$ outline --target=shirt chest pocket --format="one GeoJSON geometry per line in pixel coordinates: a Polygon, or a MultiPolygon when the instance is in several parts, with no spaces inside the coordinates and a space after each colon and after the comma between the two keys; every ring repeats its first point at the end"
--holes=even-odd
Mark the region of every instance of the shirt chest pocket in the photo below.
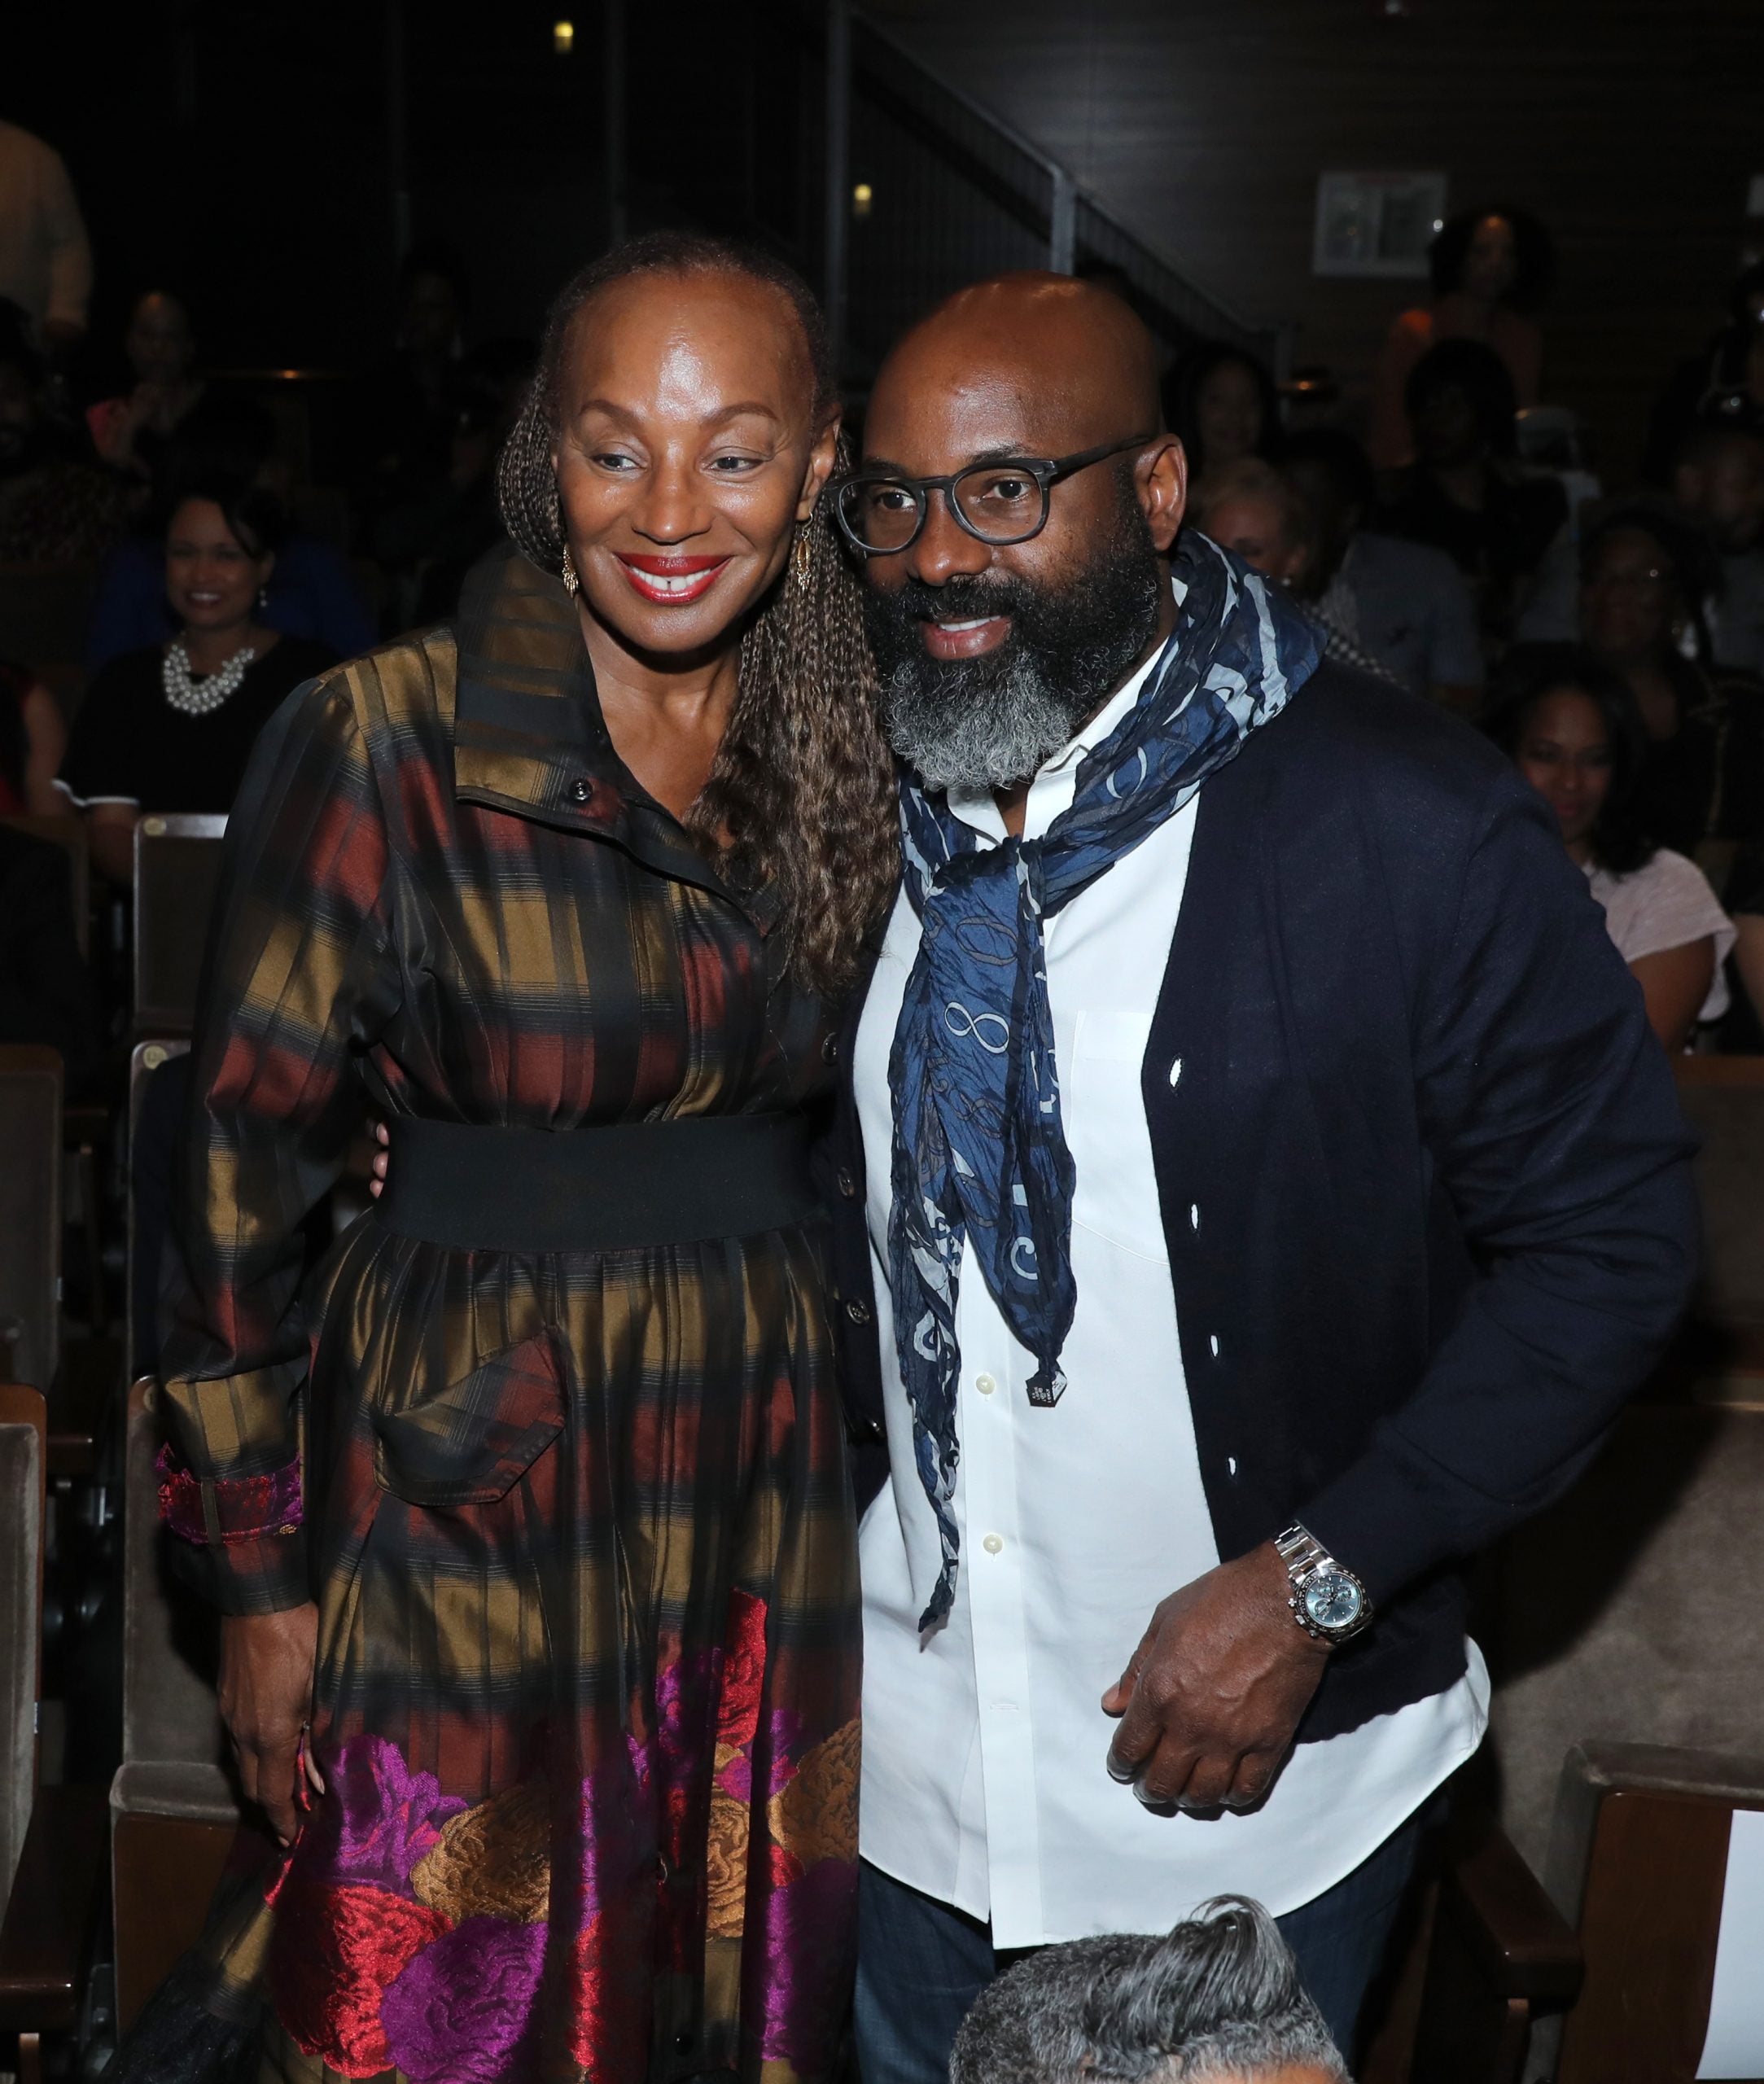
{"type": "Polygon", "coordinates": [[[1141,1256],[1165,1263],[1167,1253],[1141,1089],[1141,1074],[1151,1031],[1151,1012],[1084,1010],[1078,1017],[1067,1073],[1062,1083],[1062,1112],[1076,1172],[1073,1210],[1075,1224],[1141,1256]]]}

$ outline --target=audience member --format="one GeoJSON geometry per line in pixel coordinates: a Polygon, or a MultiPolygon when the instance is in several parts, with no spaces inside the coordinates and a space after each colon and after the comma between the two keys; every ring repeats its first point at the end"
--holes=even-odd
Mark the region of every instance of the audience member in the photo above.
{"type": "MultiPolygon", "coordinates": [[[[372,647],[378,634],[374,618],[343,555],[330,545],[291,529],[278,549],[259,613],[265,627],[322,645],[339,657],[356,657],[372,647]]],[[[113,550],[102,568],[87,628],[86,668],[92,674],[124,654],[169,641],[179,627],[166,595],[162,525],[130,535],[113,550]]],[[[274,493],[285,475],[274,454],[274,427],[267,411],[248,400],[209,396],[181,426],[162,458],[167,485],[158,510],[161,517],[177,504],[182,486],[219,477],[243,479],[274,493]]]]}
{"type": "Polygon", "coordinates": [[[1310,554],[1308,513],[1290,484],[1274,466],[1252,456],[1219,466],[1193,480],[1187,520],[1213,540],[1235,551],[1256,570],[1287,587],[1303,571],[1310,554]]]}
{"type": "Polygon", "coordinates": [[[180,632],[170,644],[131,652],[110,663],[93,681],[74,724],[59,784],[87,816],[93,858],[105,874],[119,885],[133,880],[133,829],[141,812],[228,812],[258,731],[291,690],[335,662],[328,647],[281,633],[256,620],[256,611],[284,529],[282,510],[272,495],[242,480],[218,478],[188,487],[169,517],[164,542],[164,584],[180,632]]]}
{"type": "Polygon", "coordinates": [[[1659,843],[1689,856],[1712,836],[1745,839],[1764,835],[1764,718],[1759,689],[1743,676],[1711,672],[1701,606],[1717,584],[1714,558],[1699,531],[1661,508],[1640,500],[1609,510],[1587,528],[1582,542],[1580,635],[1587,649],[1626,681],[1639,709],[1646,746],[1635,790],[1633,812],[1639,829],[1659,843]]]}
{"type": "MultiPolygon", "coordinates": [[[[1248,564],[1286,589],[1293,589],[1312,558],[1308,512],[1291,484],[1278,469],[1257,458],[1245,458],[1219,468],[1200,480],[1192,493],[1188,518],[1205,535],[1242,557],[1248,564]]],[[[1395,677],[1342,630],[1333,626],[1313,602],[1305,611],[1321,630],[1327,656],[1394,682],[1395,677]]]]}
{"type": "Polygon", "coordinates": [[[160,475],[159,458],[179,426],[203,398],[205,385],[194,372],[195,344],[187,309],[177,296],[163,290],[142,295],[133,309],[125,335],[125,349],[134,381],[127,393],[103,400],[87,409],[86,421],[96,453],[107,464],[147,485],[160,475]]]}
{"type": "Polygon", "coordinates": [[[1641,716],[1628,683],[1590,652],[1565,644],[1516,646],[1503,665],[1486,729],[1555,812],[1569,856],[1586,872],[1592,893],[1604,908],[1611,938],[1642,987],[1650,1023],[1668,1051],[1683,1050],[1698,1022],[1717,1020],[1727,1009],[1728,993],[1721,968],[1736,935],[1701,871],[1680,852],[1656,844],[1637,821],[1637,785],[1647,744],[1641,716]]]}
{"type": "Polygon", "coordinates": [[[1471,339],[1451,339],[1429,349],[1411,370],[1404,393],[1416,458],[1381,519],[1391,533],[1444,550],[1472,584],[1486,643],[1496,647],[1506,639],[1532,576],[1569,518],[1565,494],[1553,476],[1526,475],[1515,461],[1516,390],[1504,363],[1489,346],[1471,339]]]}
{"type": "Polygon", "coordinates": [[[1673,495],[1680,509],[1703,528],[1719,561],[1720,584],[1705,608],[1713,659],[1719,666],[1733,668],[1755,676],[1764,674],[1764,413],[1745,417],[1718,416],[1694,422],[1679,447],[1672,479],[1673,495]]]}
{"type": "Polygon", "coordinates": [[[1215,1897],[1166,1936],[1110,1935],[1048,1946],[1013,1967],[983,1990],[958,2033],[952,2054],[949,2084],[1349,2084],[1348,2073],[1319,2012],[1302,1991],[1293,1957],[1264,1907],[1248,1898],[1215,1897]]]}
{"type": "Polygon", "coordinates": [[[1370,445],[1372,461],[1380,471],[1401,470],[1414,460],[1414,438],[1407,408],[1407,390],[1411,374],[1429,351],[1444,340],[1465,339],[1484,344],[1499,357],[1512,382],[1517,409],[1539,402],[1543,337],[1531,314],[1550,285],[1554,264],[1551,243],[1541,224],[1526,212],[1504,208],[1464,212],[1448,221],[1434,238],[1429,255],[1433,296],[1428,305],[1403,311],[1394,323],[1374,368],[1370,445]]]}
{"type": "Polygon", "coordinates": [[[15,304],[28,316],[37,344],[55,352],[76,344],[85,333],[92,274],[89,243],[74,191],[59,155],[46,142],[12,123],[0,121],[0,297],[15,304]]]}
{"type": "Polygon", "coordinates": [[[54,782],[65,751],[66,733],[60,708],[53,694],[39,683],[28,668],[0,659],[0,816],[53,814],[66,808],[54,782]]]}
{"type": "Polygon", "coordinates": [[[96,1061],[96,1027],[90,979],[78,946],[68,856],[56,843],[0,825],[0,1044],[33,1044],[56,1049],[63,1056],[68,1088],[77,1089],[96,1061]]]}
{"type": "Polygon", "coordinates": [[[453,427],[453,379],[462,351],[462,332],[468,299],[464,274],[455,257],[439,249],[418,249],[407,256],[400,271],[396,337],[392,356],[364,377],[357,401],[356,444],[360,471],[357,488],[365,540],[371,542],[382,517],[414,501],[425,501],[448,483],[453,427]]]}
{"type": "Polygon", "coordinates": [[[454,613],[466,573],[481,556],[505,538],[494,484],[496,459],[518,415],[537,357],[532,342],[511,338],[485,344],[463,357],[451,385],[453,421],[448,478],[425,499],[416,499],[384,516],[374,536],[374,553],[401,581],[393,605],[395,626],[422,625],[444,619],[454,613]]]}
{"type": "Polygon", "coordinates": [[[1182,440],[1192,479],[1246,457],[1270,457],[1281,440],[1278,397],[1268,372],[1251,353],[1227,342],[1202,341],[1191,347],[1166,375],[1161,386],[1166,425],[1182,440]]]}
{"type": "Polygon", "coordinates": [[[1754,262],[1740,274],[1728,293],[1727,322],[1700,352],[1677,366],[1652,411],[1644,455],[1643,475],[1648,483],[1661,487],[1670,483],[1681,442],[1695,420],[1731,413],[1743,418],[1764,410],[1764,262],[1754,262]]]}
{"type": "Polygon", "coordinates": [[[1442,550],[1371,531],[1366,525],[1376,506],[1376,479],[1363,449],[1346,431],[1319,428],[1289,437],[1280,468],[1308,511],[1311,554],[1298,585],[1324,622],[1378,662],[1402,685],[1463,712],[1479,707],[1485,673],[1473,602],[1464,578],[1442,550]]]}
{"type": "Polygon", "coordinates": [[[47,370],[41,358],[22,342],[0,338],[0,563],[55,562],[96,558],[116,540],[127,523],[126,507],[121,488],[112,475],[79,454],[77,447],[53,424],[47,409],[47,370]]]}

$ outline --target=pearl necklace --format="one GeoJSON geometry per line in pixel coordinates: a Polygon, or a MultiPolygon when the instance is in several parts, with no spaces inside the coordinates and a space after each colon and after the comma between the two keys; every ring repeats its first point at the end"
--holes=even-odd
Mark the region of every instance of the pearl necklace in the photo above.
{"type": "Polygon", "coordinates": [[[257,655],[249,645],[231,656],[218,670],[198,681],[193,677],[189,657],[182,638],[169,645],[163,663],[162,683],[166,701],[172,708],[192,717],[206,715],[217,709],[239,689],[257,655]]]}

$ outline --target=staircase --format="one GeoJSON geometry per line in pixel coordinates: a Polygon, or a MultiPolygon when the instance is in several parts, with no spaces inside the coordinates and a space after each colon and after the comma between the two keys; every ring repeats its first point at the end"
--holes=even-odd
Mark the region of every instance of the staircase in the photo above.
{"type": "Polygon", "coordinates": [[[761,228],[805,261],[821,283],[849,387],[862,392],[889,344],[926,309],[965,282],[1009,269],[1038,269],[1101,276],[1136,308],[1169,359],[1199,338],[1228,340],[1253,352],[1278,379],[1287,374],[1290,329],[1253,324],[1202,289],[1079,186],[1067,170],[1004,120],[929,70],[886,30],[843,0],[827,0],[773,16],[794,49],[779,55],[774,105],[762,115],[774,154],[787,129],[796,178],[773,186],[761,228]]]}

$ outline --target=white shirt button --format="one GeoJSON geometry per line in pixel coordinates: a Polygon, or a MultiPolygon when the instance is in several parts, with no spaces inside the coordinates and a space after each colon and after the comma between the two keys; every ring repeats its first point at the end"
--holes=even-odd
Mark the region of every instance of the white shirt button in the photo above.
{"type": "Polygon", "coordinates": [[[995,1394],[998,1386],[996,1378],[989,1373],[983,1373],[975,1377],[974,1387],[981,1395],[989,1397],[995,1394]]]}
{"type": "Polygon", "coordinates": [[[996,1533],[988,1533],[983,1538],[983,1547],[988,1554],[996,1555],[1001,1552],[1004,1544],[1002,1538],[996,1533]]]}

